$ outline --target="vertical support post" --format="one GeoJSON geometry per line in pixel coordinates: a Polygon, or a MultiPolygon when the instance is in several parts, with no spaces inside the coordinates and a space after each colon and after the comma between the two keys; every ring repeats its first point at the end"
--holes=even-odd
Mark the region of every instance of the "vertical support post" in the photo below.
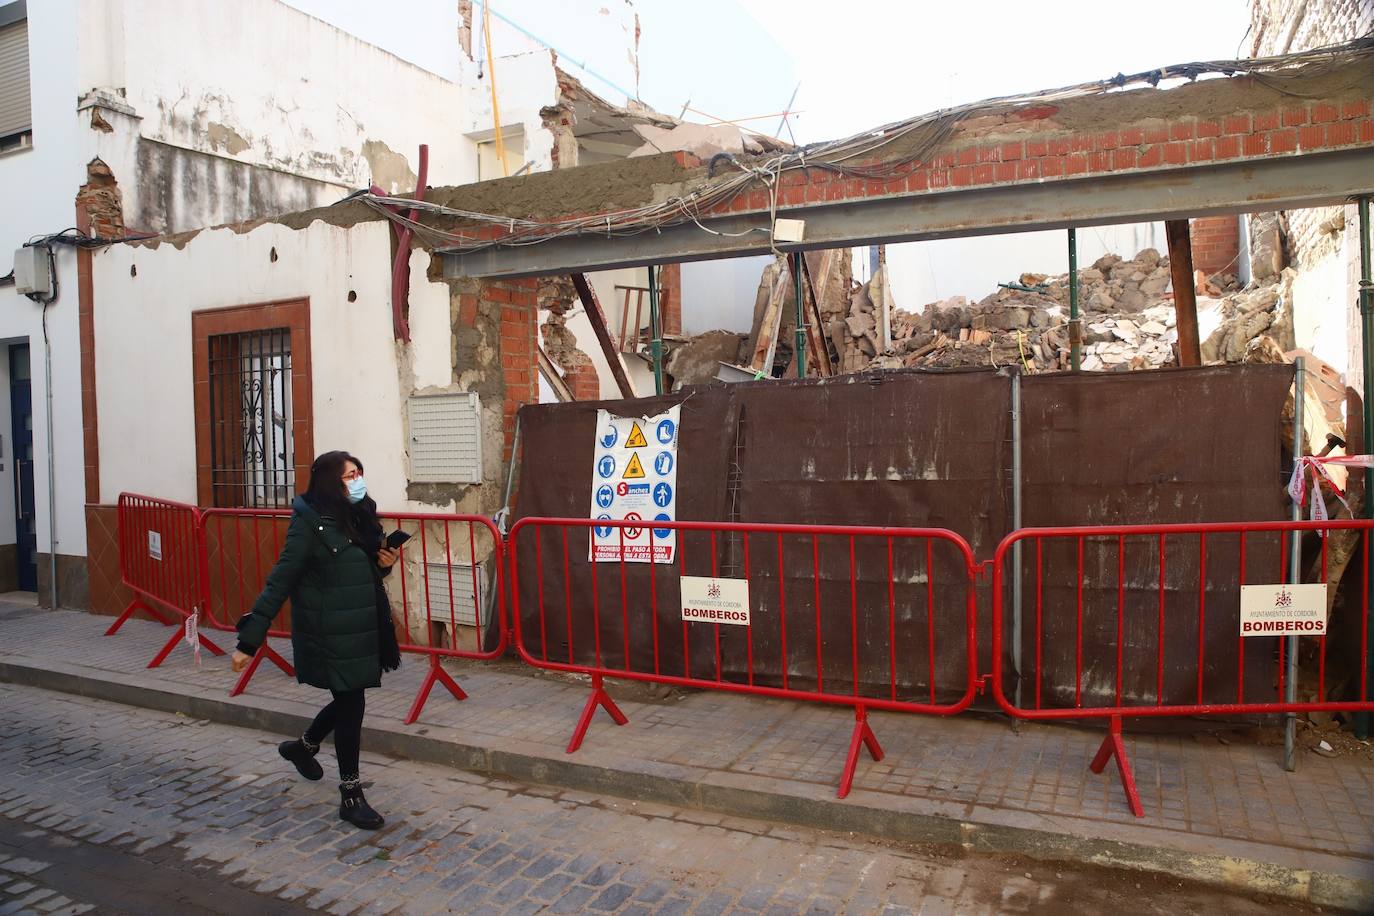
{"type": "MultiPolygon", "coordinates": [[[[1022,526],[1022,429],[1021,406],[1021,373],[1017,367],[1013,372],[1011,380],[1012,481],[1012,529],[1017,532],[1022,526]]],[[[1019,708],[1021,704],[1023,673],[1022,655],[1023,621],[1022,613],[1023,593],[1022,542],[1018,540],[1013,543],[1012,552],[1013,573],[1012,582],[1012,599],[1013,615],[1012,648],[1016,677],[1014,688],[1015,705],[1019,708]]]]}
{"type": "Polygon", "coordinates": [[[651,352],[655,382],[655,394],[661,396],[664,392],[662,327],[659,309],[658,278],[658,267],[651,264],[648,268],[648,284],[650,300],[651,337],[651,352]]]}
{"type": "Polygon", "coordinates": [[[1071,369],[1076,372],[1081,369],[1082,335],[1079,313],[1079,283],[1077,263],[1076,229],[1070,228],[1068,232],[1069,284],[1069,296],[1070,318],[1069,326],[1071,369]]]}
{"type": "MultiPolygon", "coordinates": [[[[1303,412],[1305,390],[1304,361],[1301,356],[1294,359],[1295,370],[1294,383],[1294,401],[1293,456],[1296,464],[1303,449],[1303,412]]],[[[1298,654],[1298,637],[1285,637],[1285,690],[1284,703],[1295,703],[1297,698],[1298,654]]],[[[1296,768],[1295,747],[1296,713],[1285,713],[1284,740],[1284,770],[1291,772],[1296,768]]],[[[1292,536],[1289,557],[1290,564],[1288,574],[1289,582],[1295,584],[1300,581],[1301,559],[1301,532],[1294,530],[1292,536]]],[[[1291,519],[1296,522],[1301,520],[1301,507],[1294,501],[1291,510],[1291,519]]],[[[1314,487],[1309,499],[1322,499],[1319,488],[1314,487]]]]}
{"type": "Polygon", "coordinates": [[[805,319],[804,314],[802,252],[798,251],[791,254],[791,269],[793,274],[795,298],[795,347],[794,352],[798,378],[804,378],[806,374],[806,342],[805,319]]]}
{"type": "Polygon", "coordinates": [[[1170,260],[1171,276],[1176,314],[1180,366],[1201,366],[1200,346],[1189,223],[1187,219],[1165,221],[1165,226],[1170,260]]]}
{"type": "MultiPolygon", "coordinates": [[[[1370,399],[1374,390],[1374,258],[1371,254],[1371,233],[1370,200],[1368,195],[1358,198],[1361,274],[1359,289],[1359,304],[1361,320],[1363,387],[1362,392],[1364,453],[1374,453],[1374,402],[1370,399]]],[[[1374,468],[1364,470],[1364,513],[1367,518],[1374,518],[1374,468]]],[[[1355,735],[1363,740],[1369,737],[1369,713],[1359,712],[1355,719],[1355,735]]],[[[1361,648],[1367,654],[1372,643],[1361,648]]]]}

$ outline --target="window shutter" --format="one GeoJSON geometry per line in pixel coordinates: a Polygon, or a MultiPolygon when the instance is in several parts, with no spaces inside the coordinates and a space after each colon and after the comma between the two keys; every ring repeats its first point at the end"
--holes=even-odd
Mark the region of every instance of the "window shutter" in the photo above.
{"type": "Polygon", "coordinates": [[[30,97],[27,19],[0,28],[0,138],[28,131],[31,127],[31,102],[30,97]]]}
{"type": "Polygon", "coordinates": [[[475,391],[452,394],[414,396],[408,401],[410,480],[416,483],[482,483],[480,402],[475,391]]]}

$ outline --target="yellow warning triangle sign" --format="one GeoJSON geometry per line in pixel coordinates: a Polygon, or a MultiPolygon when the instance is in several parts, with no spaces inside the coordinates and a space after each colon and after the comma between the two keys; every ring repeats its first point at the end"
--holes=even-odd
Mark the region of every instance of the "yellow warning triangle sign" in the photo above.
{"type": "MultiPolygon", "coordinates": [[[[638,448],[647,446],[647,441],[638,422],[635,422],[632,427],[632,431],[627,439],[625,448],[638,448]]],[[[643,476],[642,474],[636,476],[643,476]]]]}
{"type": "Polygon", "coordinates": [[[624,479],[644,478],[645,474],[637,454],[632,454],[630,461],[623,476],[624,479]]]}

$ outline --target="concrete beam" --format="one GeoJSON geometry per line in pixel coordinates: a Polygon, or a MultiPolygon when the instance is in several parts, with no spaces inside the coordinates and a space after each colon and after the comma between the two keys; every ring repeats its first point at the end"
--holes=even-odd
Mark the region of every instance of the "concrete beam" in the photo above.
{"type": "MultiPolygon", "coordinates": [[[[778,215],[806,221],[804,244],[777,246],[782,251],[822,249],[934,239],[1165,220],[1337,204],[1356,194],[1374,194],[1374,147],[1048,181],[885,196],[780,209],[778,215]]],[[[692,224],[637,235],[611,238],[590,234],[511,248],[494,248],[468,253],[443,250],[446,277],[521,277],[768,254],[767,213],[750,213],[701,220],[704,225],[720,233],[752,232],[742,236],[713,235],[692,224]]]]}

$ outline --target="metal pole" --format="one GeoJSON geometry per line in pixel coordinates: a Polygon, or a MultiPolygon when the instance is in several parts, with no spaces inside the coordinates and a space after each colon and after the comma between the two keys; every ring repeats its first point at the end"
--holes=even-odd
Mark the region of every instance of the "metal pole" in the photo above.
{"type": "MultiPolygon", "coordinates": [[[[1019,370],[1013,371],[1011,383],[1012,471],[1012,526],[1014,532],[1022,527],[1022,430],[1021,407],[1021,374],[1019,370]]],[[[1023,623],[1022,614],[1023,589],[1022,556],[1022,545],[1020,540],[1013,543],[1012,558],[1014,573],[1012,581],[1013,622],[1012,647],[1016,676],[1014,691],[1016,706],[1020,707],[1023,677],[1022,654],[1023,623]]]]}
{"type": "Polygon", "coordinates": [[[1072,371],[1078,371],[1081,367],[1081,328],[1079,316],[1079,282],[1077,264],[1076,229],[1070,228],[1068,232],[1069,290],[1070,323],[1069,329],[1072,371]]]}
{"type": "Polygon", "coordinates": [[[794,278],[796,327],[795,332],[795,358],[797,369],[797,377],[803,379],[806,375],[806,363],[805,344],[806,338],[803,302],[803,286],[802,259],[803,255],[801,251],[793,253],[791,265],[794,278]]]}
{"type": "Polygon", "coordinates": [[[650,300],[651,335],[651,349],[656,395],[664,395],[663,356],[663,342],[659,307],[657,266],[650,265],[648,269],[648,284],[650,300]]]}
{"type": "Polygon", "coordinates": [[[49,593],[51,609],[56,610],[59,606],[59,595],[57,553],[58,546],[57,533],[55,458],[54,435],[54,402],[52,372],[52,347],[46,324],[46,311],[48,304],[44,303],[45,388],[48,483],[49,538],[49,593]]]}
{"type": "MultiPolygon", "coordinates": [[[[1302,357],[1295,358],[1294,397],[1293,459],[1296,464],[1303,453],[1303,407],[1305,391],[1304,362],[1302,357]]],[[[1285,692],[1284,701],[1291,704],[1297,701],[1298,653],[1298,637],[1285,637],[1285,692]]],[[[1291,712],[1285,715],[1284,738],[1284,770],[1291,772],[1295,770],[1295,742],[1296,714],[1291,712]]],[[[1294,585],[1300,581],[1301,545],[1301,532],[1294,530],[1292,534],[1288,580],[1294,585]]],[[[1301,521],[1301,507],[1294,501],[1291,510],[1291,519],[1295,522],[1301,521]]],[[[1309,498],[1316,499],[1322,498],[1318,487],[1314,489],[1309,498]]]]}
{"type": "MultiPolygon", "coordinates": [[[[521,434],[521,425],[519,415],[517,415],[512,444],[511,456],[508,466],[503,505],[493,520],[502,538],[508,533],[510,508],[516,468],[519,457],[521,434]]],[[[497,588],[488,584],[485,605],[485,619],[489,622],[493,620],[493,612],[495,605],[497,588]]],[[[492,582],[501,574],[501,570],[493,568],[492,582]]],[[[493,558],[497,551],[493,546],[493,558]]],[[[475,536],[470,529],[470,537],[475,536]]]]}
{"type": "MultiPolygon", "coordinates": [[[[1361,327],[1363,376],[1363,444],[1365,454],[1374,453],[1374,404],[1371,400],[1371,394],[1374,390],[1374,297],[1374,267],[1372,263],[1371,246],[1370,198],[1362,195],[1358,200],[1361,272],[1359,299],[1361,327]]],[[[1374,469],[1364,469],[1364,513],[1367,518],[1374,518],[1374,469]]],[[[1362,740],[1369,738],[1369,713],[1360,711],[1355,718],[1355,735],[1362,740]]],[[[1369,654],[1373,640],[1362,649],[1369,654]]],[[[1366,697],[1371,685],[1366,684],[1366,697]]],[[[1367,617],[1370,610],[1366,607],[1364,611],[1367,617]]]]}

